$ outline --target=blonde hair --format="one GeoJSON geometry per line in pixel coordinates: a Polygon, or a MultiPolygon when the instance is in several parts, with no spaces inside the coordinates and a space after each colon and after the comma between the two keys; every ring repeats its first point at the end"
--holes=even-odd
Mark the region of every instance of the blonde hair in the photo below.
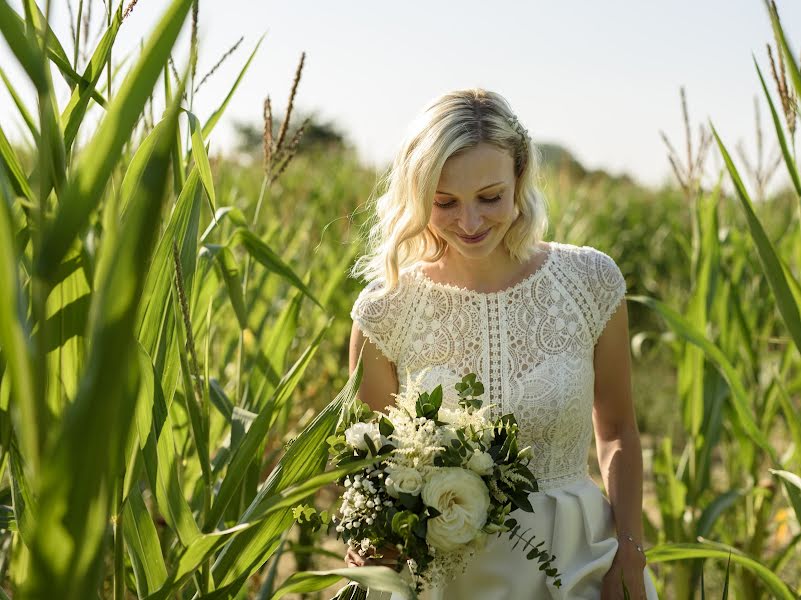
{"type": "Polygon", "coordinates": [[[478,88],[450,91],[431,101],[412,123],[391,167],[380,180],[374,191],[386,185],[388,189],[373,202],[375,208],[368,223],[367,252],[356,261],[348,274],[353,277],[363,277],[369,282],[383,277],[385,284],[375,295],[382,296],[396,287],[402,269],[421,260],[435,262],[444,254],[448,243],[433,232],[428,225],[432,209],[432,202],[444,163],[450,157],[457,153],[477,146],[479,142],[488,142],[508,151],[513,158],[516,180],[514,203],[520,213],[505,235],[503,242],[511,257],[521,263],[531,257],[548,226],[546,201],[538,185],[540,156],[505,98],[497,93],[478,88]]]}

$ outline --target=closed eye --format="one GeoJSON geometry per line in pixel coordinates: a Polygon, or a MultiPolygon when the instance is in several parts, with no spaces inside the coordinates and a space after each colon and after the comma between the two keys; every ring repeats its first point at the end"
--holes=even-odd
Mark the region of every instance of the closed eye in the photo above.
{"type": "MultiPolygon", "coordinates": [[[[496,196],[491,198],[480,198],[480,200],[486,203],[493,203],[499,201],[502,197],[500,193],[496,196]]],[[[456,204],[455,200],[445,204],[437,203],[439,202],[434,202],[434,205],[441,208],[449,208],[456,204]]]]}

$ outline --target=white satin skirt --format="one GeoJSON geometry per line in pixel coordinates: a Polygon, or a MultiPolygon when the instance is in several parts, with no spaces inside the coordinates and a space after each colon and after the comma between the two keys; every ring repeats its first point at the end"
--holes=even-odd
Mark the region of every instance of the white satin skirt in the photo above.
{"type": "MultiPolygon", "coordinates": [[[[508,533],[490,536],[484,549],[473,556],[465,572],[443,587],[427,589],[419,596],[422,600],[599,600],[602,580],[610,568],[618,548],[611,504],[593,479],[585,472],[551,488],[544,487],[528,496],[535,512],[514,511],[511,515],[521,526],[520,532],[526,540],[535,535],[534,545],[546,541],[539,549],[550,549],[549,554],[557,557],[551,562],[561,576],[561,587],[553,586],[554,578],[545,576],[537,559],[528,560],[521,540],[516,548],[508,533]]],[[[658,600],[652,573],[647,565],[643,572],[647,600],[658,600]]],[[[401,600],[401,595],[369,590],[367,600],[401,600]]]]}

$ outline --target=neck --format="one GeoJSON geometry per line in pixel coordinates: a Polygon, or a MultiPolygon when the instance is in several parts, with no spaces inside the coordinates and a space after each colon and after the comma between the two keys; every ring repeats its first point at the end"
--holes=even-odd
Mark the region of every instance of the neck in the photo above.
{"type": "Polygon", "coordinates": [[[449,246],[441,258],[435,263],[429,263],[425,273],[433,280],[448,283],[481,291],[492,291],[505,288],[523,278],[541,266],[546,257],[545,252],[546,246],[540,242],[536,255],[522,264],[515,261],[510,255],[503,244],[499,244],[497,248],[488,256],[479,258],[466,257],[449,246]]]}

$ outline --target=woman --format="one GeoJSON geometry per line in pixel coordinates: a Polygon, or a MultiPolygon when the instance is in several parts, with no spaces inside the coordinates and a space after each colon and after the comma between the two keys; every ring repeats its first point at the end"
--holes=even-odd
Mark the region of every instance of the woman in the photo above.
{"type": "MultiPolygon", "coordinates": [[[[498,404],[493,417],[512,411],[520,426],[521,445],[531,445],[535,455],[530,466],[540,485],[529,497],[535,513],[513,512],[512,516],[549,549],[562,580],[559,589],[508,535],[491,536],[485,548],[474,556],[466,572],[443,588],[425,591],[424,598],[450,600],[623,599],[621,576],[634,600],[658,598],[642,550],[642,456],[630,386],[630,362],[625,280],[612,258],[591,247],[541,240],[547,225],[546,206],[537,186],[538,158],[530,138],[502,96],[479,88],[448,93],[430,103],[413,125],[388,175],[388,191],[377,200],[368,253],[356,262],[351,274],[368,279],[351,312],[350,373],[363,347],[363,379],[358,396],[373,408],[381,411],[408,380],[425,369],[424,389],[443,384],[445,407],[458,401],[453,385],[471,371],[485,384],[484,400],[498,404]],[[587,460],[593,429],[607,498],[588,474],[587,460]]],[[[347,565],[393,564],[391,549],[382,560],[347,552],[347,565]]]]}

